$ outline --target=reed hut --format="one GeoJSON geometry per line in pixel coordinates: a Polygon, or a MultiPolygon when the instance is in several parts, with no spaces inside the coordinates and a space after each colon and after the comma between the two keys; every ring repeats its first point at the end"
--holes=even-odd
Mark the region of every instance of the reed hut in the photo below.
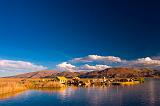
{"type": "Polygon", "coordinates": [[[67,83],[67,78],[65,77],[56,77],[55,79],[61,83],[64,83],[62,84],[67,83]]]}

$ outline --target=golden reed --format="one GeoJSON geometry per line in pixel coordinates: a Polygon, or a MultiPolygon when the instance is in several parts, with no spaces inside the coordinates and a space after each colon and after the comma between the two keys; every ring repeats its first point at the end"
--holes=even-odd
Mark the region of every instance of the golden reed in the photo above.
{"type": "Polygon", "coordinates": [[[26,89],[28,89],[20,83],[20,79],[13,79],[5,78],[1,78],[0,81],[0,94],[3,94],[15,92],[22,91],[26,89]]]}
{"type": "Polygon", "coordinates": [[[42,88],[60,88],[64,87],[64,85],[58,82],[53,81],[50,79],[29,79],[13,78],[0,78],[0,94],[4,94],[8,93],[17,92],[29,89],[42,88]]]}

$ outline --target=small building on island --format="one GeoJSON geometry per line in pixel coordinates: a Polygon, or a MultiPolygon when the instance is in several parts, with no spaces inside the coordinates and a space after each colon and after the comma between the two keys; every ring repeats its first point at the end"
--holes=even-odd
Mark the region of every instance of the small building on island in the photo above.
{"type": "Polygon", "coordinates": [[[67,78],[62,76],[60,77],[61,76],[55,78],[57,82],[58,81],[61,83],[67,83],[67,78]]]}
{"type": "Polygon", "coordinates": [[[76,77],[72,78],[72,80],[80,80],[80,78],[79,77],[76,77]]]}

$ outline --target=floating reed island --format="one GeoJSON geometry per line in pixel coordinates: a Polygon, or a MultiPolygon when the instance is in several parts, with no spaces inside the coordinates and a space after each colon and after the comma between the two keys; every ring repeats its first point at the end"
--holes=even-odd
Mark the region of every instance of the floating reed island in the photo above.
{"type": "Polygon", "coordinates": [[[52,78],[0,78],[0,94],[5,94],[9,93],[18,92],[30,89],[34,89],[49,88],[62,88],[68,86],[91,86],[93,85],[97,86],[112,85],[130,85],[142,83],[144,82],[144,78],[104,78],[81,78],[77,77],[71,78],[59,77],[56,77],[52,78]]]}
{"type": "Polygon", "coordinates": [[[3,94],[12,93],[14,92],[18,92],[30,89],[45,88],[61,88],[65,86],[65,85],[57,81],[55,81],[52,79],[43,79],[39,78],[35,79],[26,78],[28,79],[20,78],[0,78],[0,95],[3,94]]]}
{"type": "Polygon", "coordinates": [[[130,85],[139,84],[144,82],[144,77],[152,77],[155,75],[155,71],[154,71],[150,69],[144,69],[128,68],[123,67],[125,68],[118,67],[120,68],[108,68],[104,70],[99,71],[83,72],[67,72],[69,71],[63,72],[59,72],[52,70],[47,70],[35,72],[27,73],[14,76],[12,76],[5,78],[0,78],[0,95],[10,93],[24,91],[30,89],[36,89],[57,88],[55,89],[59,88],[63,89],[64,87],[71,86],[89,86],[87,87],[94,86],[100,86],[119,85],[130,85]]]}
{"type": "Polygon", "coordinates": [[[69,79],[67,82],[68,85],[74,85],[79,86],[88,85],[88,86],[92,85],[90,86],[95,85],[99,86],[106,85],[128,85],[139,84],[144,82],[144,78],[141,77],[137,78],[104,78],[106,77],[102,78],[83,78],[81,79],[77,77],[76,77],[72,79],[69,79]]]}

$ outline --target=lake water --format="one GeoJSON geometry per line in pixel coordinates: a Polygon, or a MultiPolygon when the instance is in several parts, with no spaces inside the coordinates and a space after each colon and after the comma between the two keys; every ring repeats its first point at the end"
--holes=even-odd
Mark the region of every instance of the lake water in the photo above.
{"type": "Polygon", "coordinates": [[[85,88],[81,87],[69,87],[57,90],[30,90],[16,94],[9,95],[0,97],[0,106],[160,106],[160,80],[156,79],[146,79],[145,83],[137,85],[131,86],[119,86],[99,87],[89,87],[85,88]]]}

